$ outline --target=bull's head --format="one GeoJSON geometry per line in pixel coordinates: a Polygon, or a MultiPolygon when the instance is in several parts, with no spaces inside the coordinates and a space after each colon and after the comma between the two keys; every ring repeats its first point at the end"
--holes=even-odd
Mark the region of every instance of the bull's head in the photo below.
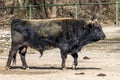
{"type": "Polygon", "coordinates": [[[87,26],[89,34],[89,40],[92,41],[97,41],[105,38],[105,35],[100,24],[99,23],[96,17],[95,18],[95,14],[93,17],[89,22],[87,26]]]}

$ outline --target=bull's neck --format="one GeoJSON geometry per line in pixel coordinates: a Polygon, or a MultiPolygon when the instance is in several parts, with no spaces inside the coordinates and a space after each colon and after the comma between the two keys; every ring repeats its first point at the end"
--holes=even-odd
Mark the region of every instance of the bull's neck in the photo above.
{"type": "Polygon", "coordinates": [[[96,41],[92,40],[92,36],[91,36],[89,31],[87,30],[85,30],[85,31],[82,38],[80,39],[80,43],[78,43],[82,46],[95,42],[96,41]]]}

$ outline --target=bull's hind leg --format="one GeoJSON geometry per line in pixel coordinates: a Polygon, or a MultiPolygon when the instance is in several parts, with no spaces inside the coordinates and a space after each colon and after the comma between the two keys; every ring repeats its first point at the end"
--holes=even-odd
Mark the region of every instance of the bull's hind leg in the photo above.
{"type": "Polygon", "coordinates": [[[27,65],[25,57],[27,50],[27,46],[24,46],[20,48],[19,52],[22,63],[22,68],[25,69],[29,69],[27,65]]]}
{"type": "Polygon", "coordinates": [[[6,66],[6,69],[10,69],[11,62],[15,54],[17,53],[18,49],[16,48],[11,48],[11,50],[9,52],[8,58],[6,66]]]}
{"type": "Polygon", "coordinates": [[[74,59],[74,60],[73,64],[72,69],[76,69],[77,64],[78,66],[78,60],[77,62],[78,56],[78,54],[77,53],[73,53],[71,54],[74,59]]]}
{"type": "Polygon", "coordinates": [[[13,66],[17,65],[16,64],[16,54],[14,54],[13,57],[13,66]]]}

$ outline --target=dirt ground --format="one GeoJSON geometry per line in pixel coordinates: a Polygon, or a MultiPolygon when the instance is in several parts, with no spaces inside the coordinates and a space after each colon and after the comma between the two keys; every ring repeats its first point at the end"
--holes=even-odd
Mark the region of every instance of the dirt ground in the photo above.
{"type": "MultiPolygon", "coordinates": [[[[77,70],[73,70],[71,69],[73,61],[73,59],[70,54],[69,56],[68,54],[67,61],[67,70],[63,71],[62,69],[61,71],[61,59],[59,49],[55,48],[55,49],[45,51],[43,56],[40,58],[39,56],[41,55],[36,51],[34,51],[29,49],[28,52],[28,53],[32,53],[26,55],[27,62],[30,68],[31,69],[25,70],[21,69],[21,63],[20,58],[18,53],[17,58],[17,62],[16,67],[13,67],[13,69],[7,70],[5,70],[5,66],[6,64],[9,47],[5,48],[3,53],[0,54],[0,80],[73,80],[71,79],[76,80],[120,80],[120,58],[120,28],[118,27],[112,27],[108,26],[110,27],[104,27],[103,29],[107,37],[106,36],[106,40],[105,40],[90,44],[84,47],[80,53],[79,51],[79,56],[78,61],[79,63],[77,67],[77,70]],[[84,59],[84,57],[88,57],[90,59],[84,59]]],[[[9,32],[8,33],[9,35],[9,32]]]]}

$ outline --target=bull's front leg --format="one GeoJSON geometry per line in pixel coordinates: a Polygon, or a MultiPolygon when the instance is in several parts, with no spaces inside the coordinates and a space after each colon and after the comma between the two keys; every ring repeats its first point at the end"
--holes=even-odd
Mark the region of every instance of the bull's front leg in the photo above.
{"type": "Polygon", "coordinates": [[[76,52],[71,54],[74,59],[74,60],[73,64],[72,69],[76,69],[76,67],[78,64],[78,54],[76,52]]]}
{"type": "Polygon", "coordinates": [[[61,52],[62,64],[61,63],[62,69],[63,70],[67,69],[66,68],[66,65],[67,53],[66,53],[62,51],[61,52]]]}

